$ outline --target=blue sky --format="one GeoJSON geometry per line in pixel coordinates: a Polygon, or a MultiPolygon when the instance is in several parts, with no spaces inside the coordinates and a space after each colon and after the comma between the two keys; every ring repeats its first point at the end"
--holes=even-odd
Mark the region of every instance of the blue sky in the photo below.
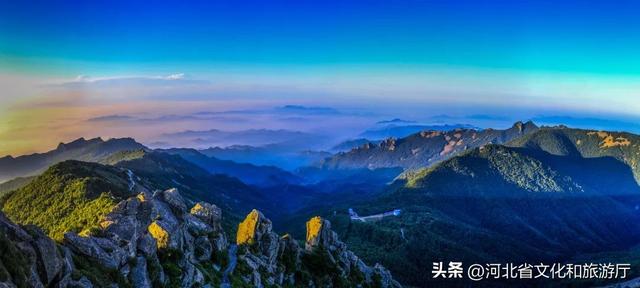
{"type": "Polygon", "coordinates": [[[183,67],[220,64],[257,66],[286,65],[378,64],[445,65],[490,68],[637,75],[640,71],[640,58],[636,55],[640,39],[637,29],[640,25],[640,3],[635,1],[446,1],[153,1],[52,1],[45,3],[26,1],[3,1],[0,7],[0,50],[4,57],[51,59],[137,66],[174,65],[183,67]]]}
{"type": "MultiPolygon", "coordinates": [[[[118,114],[189,114],[200,110],[253,109],[293,104],[334,107],[381,117],[401,117],[424,121],[434,115],[452,114],[465,121],[465,115],[492,114],[504,122],[489,123],[504,126],[517,119],[571,119],[572,123],[593,124],[594,119],[614,119],[612,129],[638,129],[622,123],[635,122],[640,106],[637,100],[640,89],[640,32],[640,2],[632,1],[244,1],[1,1],[0,6],[0,83],[5,91],[0,99],[5,124],[0,124],[0,140],[14,142],[0,147],[0,153],[38,151],[32,139],[42,128],[53,133],[48,147],[60,141],[90,133],[118,136],[154,137],[128,127],[99,127],[76,124],[90,118],[118,114]],[[23,140],[14,140],[19,133],[23,140]]],[[[228,123],[217,122],[203,124],[220,128],[239,128],[228,123]]],[[[180,123],[163,127],[183,129],[180,123]]],[[[291,122],[292,129],[304,129],[291,122]]]]}

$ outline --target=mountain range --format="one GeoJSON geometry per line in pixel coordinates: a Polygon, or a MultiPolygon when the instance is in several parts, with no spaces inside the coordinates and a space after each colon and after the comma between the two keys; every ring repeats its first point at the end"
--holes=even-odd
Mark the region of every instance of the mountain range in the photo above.
{"type": "Polygon", "coordinates": [[[41,173],[50,166],[56,163],[67,160],[76,160],[92,162],[99,162],[116,152],[129,150],[146,149],[143,145],[130,138],[110,139],[106,141],[100,138],[95,138],[86,140],[83,137],[69,143],[60,143],[57,148],[48,152],[21,156],[17,157],[7,156],[0,158],[0,183],[16,177],[32,176],[41,173]]]}
{"type": "Polygon", "coordinates": [[[538,127],[532,122],[523,123],[518,121],[511,128],[504,130],[485,129],[481,130],[460,128],[448,131],[426,130],[401,138],[388,138],[378,143],[368,142],[347,152],[341,152],[320,162],[320,166],[328,169],[377,168],[400,167],[406,169],[413,169],[427,167],[453,156],[462,151],[488,144],[501,144],[530,133],[537,131],[538,127]]]}
{"type": "MultiPolygon", "coordinates": [[[[640,143],[637,136],[623,133],[571,129],[564,127],[544,127],[502,145],[488,144],[467,151],[433,166],[404,174],[376,199],[362,201],[351,206],[361,214],[367,215],[398,209],[404,211],[399,217],[368,223],[351,222],[346,212],[332,216],[332,212],[324,212],[332,221],[336,230],[349,246],[364,259],[379,261],[391,268],[392,273],[409,285],[444,285],[451,282],[439,282],[420,272],[430,269],[431,261],[448,261],[452,259],[473,263],[563,261],[582,254],[629,249],[640,241],[637,208],[640,204],[640,190],[637,180],[636,152],[640,143]]],[[[549,283],[535,283],[532,285],[552,285],[549,283]]],[[[491,286],[500,283],[484,283],[491,286]]]]}
{"type": "MultiPolygon", "coordinates": [[[[0,247],[11,257],[0,256],[0,281],[23,287],[35,283],[53,287],[61,283],[99,287],[114,285],[139,287],[227,283],[236,287],[286,287],[283,278],[299,287],[356,287],[399,287],[397,281],[410,287],[469,285],[465,280],[434,280],[429,272],[434,261],[462,261],[466,263],[553,263],[593,257],[605,261],[607,253],[633,253],[640,240],[638,208],[640,204],[640,136],[629,133],[574,129],[563,126],[539,127],[531,122],[518,122],[506,130],[457,128],[449,131],[423,131],[401,138],[376,142],[364,140],[360,147],[331,155],[318,164],[291,170],[218,159],[204,150],[177,148],[152,150],[130,139],[80,139],[43,154],[1,158],[3,178],[21,177],[0,184],[0,247]],[[156,242],[154,253],[144,248],[150,236],[156,242]],[[216,218],[200,218],[198,204],[216,218]],[[352,210],[359,215],[385,215],[353,219],[352,210]],[[52,257],[45,262],[42,252],[52,257]],[[289,232],[281,236],[272,231],[289,232]],[[228,236],[236,234],[235,242],[228,236]]],[[[555,286],[559,283],[538,280],[528,283],[533,286],[555,286]]],[[[506,285],[498,280],[474,284],[494,287],[506,285]]],[[[579,285],[601,285],[610,283],[585,281],[579,285]]],[[[631,270],[631,276],[640,277],[640,273],[631,270]]]]}

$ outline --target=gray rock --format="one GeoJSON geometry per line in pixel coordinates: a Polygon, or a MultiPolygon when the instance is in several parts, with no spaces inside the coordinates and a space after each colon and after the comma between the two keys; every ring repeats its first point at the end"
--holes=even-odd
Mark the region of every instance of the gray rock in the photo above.
{"type": "Polygon", "coordinates": [[[147,266],[147,262],[145,257],[140,256],[136,258],[135,265],[132,266],[130,276],[130,280],[133,287],[140,288],[152,288],[152,283],[149,277],[147,266]]]}
{"type": "Polygon", "coordinates": [[[216,228],[220,224],[222,216],[222,213],[220,208],[212,204],[204,202],[198,202],[191,208],[190,213],[212,227],[216,228]]]}
{"type": "Polygon", "coordinates": [[[36,229],[34,235],[33,246],[37,255],[38,270],[40,275],[40,278],[44,284],[52,283],[55,278],[62,272],[64,262],[62,257],[59,253],[56,245],[53,240],[47,237],[40,229],[36,229]]]}
{"type": "Polygon", "coordinates": [[[96,261],[101,265],[107,268],[116,270],[120,267],[121,260],[113,257],[97,244],[93,237],[82,237],[73,232],[69,232],[64,234],[64,243],[74,252],[83,256],[91,258],[96,261]]]}
{"type": "Polygon", "coordinates": [[[167,203],[173,208],[180,212],[185,212],[187,208],[186,204],[183,197],[180,194],[176,188],[170,188],[172,189],[165,190],[162,194],[163,200],[167,203]]]}
{"type": "Polygon", "coordinates": [[[155,239],[148,233],[144,233],[138,240],[137,248],[139,252],[146,256],[151,256],[156,254],[157,250],[157,244],[155,239]]]}

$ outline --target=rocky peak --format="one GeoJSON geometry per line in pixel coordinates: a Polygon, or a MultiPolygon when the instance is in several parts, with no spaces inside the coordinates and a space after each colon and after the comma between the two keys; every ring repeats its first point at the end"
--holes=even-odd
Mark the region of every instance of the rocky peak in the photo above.
{"type": "Polygon", "coordinates": [[[325,248],[329,248],[333,247],[337,244],[341,244],[337,239],[337,234],[331,230],[331,225],[329,221],[317,216],[310,219],[306,224],[307,231],[306,236],[306,241],[305,246],[306,250],[311,251],[316,248],[321,247],[325,248]]]}
{"type": "Polygon", "coordinates": [[[0,257],[0,274],[18,267],[25,273],[7,273],[12,277],[0,281],[0,287],[119,287],[123,286],[142,287],[226,287],[239,281],[250,287],[347,287],[375,286],[384,287],[401,287],[381,265],[368,266],[350,251],[338,239],[329,222],[319,217],[312,218],[308,223],[306,248],[288,234],[281,237],[272,230],[272,223],[258,210],[252,210],[239,225],[236,240],[237,246],[230,246],[221,225],[221,210],[212,204],[201,201],[192,205],[175,189],[153,192],[145,191],[118,203],[100,222],[98,226],[80,233],[66,232],[62,243],[56,243],[35,227],[22,227],[13,223],[0,212],[0,245],[4,249],[0,257]],[[316,268],[319,263],[331,267],[328,271],[316,268]]]}
{"type": "Polygon", "coordinates": [[[373,268],[368,266],[349,250],[344,243],[340,242],[336,233],[332,231],[330,222],[320,217],[313,217],[307,223],[307,233],[305,248],[300,247],[297,241],[287,234],[279,238],[271,229],[271,222],[259,211],[253,210],[239,226],[237,238],[238,246],[243,247],[238,258],[238,265],[243,267],[244,273],[240,276],[243,282],[254,287],[272,286],[277,287],[289,286],[320,287],[333,287],[332,285],[326,286],[326,283],[340,283],[348,287],[356,287],[364,285],[378,285],[382,287],[401,287],[391,276],[388,270],[381,266],[376,264],[373,268]],[[324,271],[317,271],[313,268],[321,263],[333,267],[335,273],[328,274],[324,271]],[[355,282],[353,279],[362,279],[355,282]]]}

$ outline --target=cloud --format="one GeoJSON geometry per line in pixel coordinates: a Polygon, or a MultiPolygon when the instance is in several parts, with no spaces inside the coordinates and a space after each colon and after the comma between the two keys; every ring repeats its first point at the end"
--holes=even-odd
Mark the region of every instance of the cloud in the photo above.
{"type": "Polygon", "coordinates": [[[86,121],[91,122],[102,122],[119,121],[123,121],[134,120],[137,118],[133,117],[124,115],[107,115],[103,116],[100,116],[91,118],[86,121]]]}
{"type": "Polygon", "coordinates": [[[184,73],[177,73],[173,74],[160,76],[120,76],[98,77],[94,77],[86,75],[79,75],[70,81],[64,81],[59,83],[55,83],[51,86],[60,86],[68,88],[81,87],[87,87],[85,86],[108,88],[113,87],[124,86],[147,85],[171,85],[178,84],[182,85],[187,84],[206,84],[210,81],[203,80],[191,79],[184,73]]]}
{"type": "Polygon", "coordinates": [[[274,108],[278,112],[282,112],[295,114],[318,115],[332,115],[341,114],[341,112],[333,108],[327,107],[314,107],[298,105],[287,105],[283,106],[274,108]]]}
{"type": "Polygon", "coordinates": [[[483,120],[502,121],[510,121],[511,119],[507,117],[503,116],[496,115],[482,114],[474,114],[465,117],[466,119],[479,120],[483,120]]]}

